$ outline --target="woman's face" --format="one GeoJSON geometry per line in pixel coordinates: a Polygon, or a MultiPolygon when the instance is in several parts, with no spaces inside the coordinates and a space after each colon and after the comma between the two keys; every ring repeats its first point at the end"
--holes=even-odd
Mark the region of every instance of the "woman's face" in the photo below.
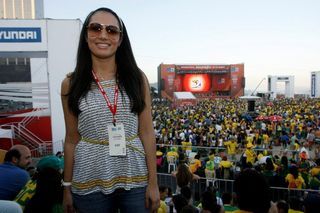
{"type": "Polygon", "coordinates": [[[110,13],[102,11],[98,11],[91,18],[89,23],[87,27],[87,42],[93,58],[102,59],[114,58],[116,51],[118,47],[121,43],[121,34],[120,30],[119,23],[115,16],[110,13]]]}

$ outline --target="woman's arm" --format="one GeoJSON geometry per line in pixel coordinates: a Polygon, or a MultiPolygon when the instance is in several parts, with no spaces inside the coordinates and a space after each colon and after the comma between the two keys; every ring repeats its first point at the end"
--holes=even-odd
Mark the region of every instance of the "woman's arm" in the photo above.
{"type": "MultiPolygon", "coordinates": [[[[67,94],[69,93],[70,78],[66,77],[63,81],[61,87],[61,96],[64,115],[65,122],[66,132],[64,147],[64,182],[71,182],[73,173],[74,154],[74,150],[80,138],[77,127],[78,125],[78,120],[76,116],[72,113],[68,105],[68,98],[67,94]]],[[[73,212],[73,204],[71,194],[71,186],[64,186],[64,212],[73,212]]]]}
{"type": "Polygon", "coordinates": [[[144,75],[144,83],[145,103],[146,105],[143,111],[139,115],[139,136],[143,144],[146,155],[146,162],[148,169],[148,183],[146,201],[147,207],[151,209],[151,211],[156,211],[160,204],[160,198],[157,180],[156,161],[156,148],[155,135],[152,121],[151,108],[151,100],[150,93],[149,84],[146,77],[144,75]],[[149,200],[151,202],[149,205],[149,200]]]}

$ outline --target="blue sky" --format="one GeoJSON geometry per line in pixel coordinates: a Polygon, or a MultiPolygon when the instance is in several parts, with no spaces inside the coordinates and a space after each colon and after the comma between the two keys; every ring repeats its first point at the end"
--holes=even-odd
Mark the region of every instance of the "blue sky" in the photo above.
{"type": "MultiPolygon", "coordinates": [[[[246,90],[254,90],[261,80],[269,75],[295,75],[295,93],[305,93],[310,91],[310,71],[320,71],[320,0],[314,0],[169,0],[53,0],[44,0],[45,17],[57,19],[79,19],[83,21],[89,12],[99,7],[109,7],[119,14],[126,25],[137,62],[140,68],[145,72],[151,83],[157,82],[157,68],[160,63],[191,64],[224,64],[245,63],[246,90]]],[[[268,85],[266,80],[259,86],[258,91],[266,91],[268,85]]],[[[278,83],[279,91],[284,90],[284,83],[278,83]]]]}

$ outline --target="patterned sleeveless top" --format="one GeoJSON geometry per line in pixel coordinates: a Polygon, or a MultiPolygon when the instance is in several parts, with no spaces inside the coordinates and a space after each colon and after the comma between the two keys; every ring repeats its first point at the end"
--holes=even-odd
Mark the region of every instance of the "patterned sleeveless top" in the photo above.
{"type": "MultiPolygon", "coordinates": [[[[78,130],[81,136],[81,139],[75,148],[73,174],[72,187],[72,192],[81,195],[97,192],[101,192],[105,194],[109,194],[120,188],[127,190],[134,188],[143,187],[147,185],[147,179],[148,179],[144,148],[138,136],[138,115],[131,113],[130,102],[128,97],[125,91],[119,92],[116,117],[116,121],[124,124],[126,141],[126,156],[110,156],[109,151],[107,126],[112,123],[112,114],[107,106],[106,102],[99,90],[95,82],[91,84],[91,89],[84,98],[80,99],[79,106],[81,112],[78,117],[78,130]]],[[[114,104],[115,80],[101,81],[101,83],[112,105],[114,104]]]]}

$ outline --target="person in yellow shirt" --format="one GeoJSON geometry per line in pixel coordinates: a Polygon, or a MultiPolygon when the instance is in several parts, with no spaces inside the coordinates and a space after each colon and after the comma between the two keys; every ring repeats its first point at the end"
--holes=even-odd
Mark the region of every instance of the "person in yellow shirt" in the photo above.
{"type": "Polygon", "coordinates": [[[161,200],[160,201],[160,206],[157,211],[157,213],[167,213],[167,206],[165,202],[161,200]]]}
{"type": "Polygon", "coordinates": [[[289,189],[294,188],[301,189],[306,187],[305,182],[301,175],[299,174],[297,166],[292,165],[289,169],[289,172],[285,178],[286,182],[288,183],[288,187],[289,189]]]}
{"type": "Polygon", "coordinates": [[[270,139],[267,133],[265,131],[262,136],[262,140],[263,148],[267,148],[269,145],[270,139]]]}
{"type": "Polygon", "coordinates": [[[227,156],[223,156],[222,159],[222,160],[219,165],[219,168],[221,176],[224,179],[230,179],[231,176],[230,171],[231,168],[233,164],[227,159],[227,156]]]}
{"type": "Polygon", "coordinates": [[[194,158],[190,163],[189,167],[190,171],[194,174],[198,169],[199,168],[202,166],[201,161],[198,159],[200,159],[200,155],[198,154],[196,154],[194,158]]]}
{"type": "Polygon", "coordinates": [[[175,159],[178,159],[179,155],[177,151],[176,151],[174,147],[171,147],[169,153],[168,151],[166,155],[168,160],[168,157],[173,156],[177,158],[175,159]]]}
{"type": "Polygon", "coordinates": [[[232,139],[228,141],[223,144],[227,147],[227,154],[230,156],[231,160],[236,160],[236,149],[238,146],[238,145],[235,138],[230,138],[232,139]]]}
{"type": "Polygon", "coordinates": [[[244,155],[246,158],[246,163],[248,163],[246,164],[251,163],[251,165],[254,165],[256,157],[257,156],[254,150],[253,149],[253,144],[251,143],[247,143],[245,153],[244,151],[244,155]]]}
{"type": "Polygon", "coordinates": [[[184,141],[180,143],[182,144],[182,150],[185,151],[187,157],[189,157],[190,152],[192,152],[192,143],[189,141],[184,141]]]}
{"type": "Polygon", "coordinates": [[[176,152],[174,147],[171,147],[169,153],[168,151],[166,155],[167,161],[168,162],[176,161],[175,162],[176,164],[179,158],[179,155],[177,151],[176,152]]]}
{"type": "Polygon", "coordinates": [[[167,199],[168,193],[168,188],[165,186],[159,186],[160,200],[160,207],[158,209],[157,213],[167,213],[167,206],[165,202],[166,197],[167,199]]]}
{"type": "Polygon", "coordinates": [[[310,170],[310,174],[313,176],[316,176],[320,178],[320,159],[317,159],[315,163],[316,163],[316,166],[314,167],[310,170]]]}

